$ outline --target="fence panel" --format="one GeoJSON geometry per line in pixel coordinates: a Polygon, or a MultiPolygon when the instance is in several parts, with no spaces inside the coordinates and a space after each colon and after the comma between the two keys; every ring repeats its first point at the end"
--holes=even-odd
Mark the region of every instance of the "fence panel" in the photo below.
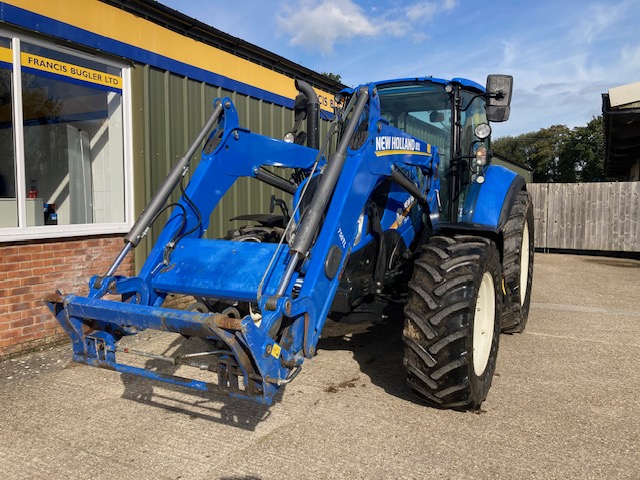
{"type": "Polygon", "coordinates": [[[597,183],[561,184],[549,183],[529,184],[528,188],[532,196],[535,224],[535,242],[536,248],[640,252],[640,182],[597,183]]]}

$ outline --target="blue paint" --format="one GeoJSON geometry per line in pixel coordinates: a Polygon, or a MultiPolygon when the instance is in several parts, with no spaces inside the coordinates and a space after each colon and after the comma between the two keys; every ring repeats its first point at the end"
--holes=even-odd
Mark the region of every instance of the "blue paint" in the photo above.
{"type": "Polygon", "coordinates": [[[500,217],[507,195],[512,183],[517,179],[518,175],[512,171],[502,166],[496,165],[490,165],[487,169],[485,176],[485,182],[481,185],[479,189],[471,223],[493,227],[499,226],[500,217]]]}
{"type": "MultiPolygon", "coordinates": [[[[358,246],[356,242],[358,219],[369,207],[374,191],[382,186],[389,191],[375,208],[383,210],[380,216],[381,231],[396,230],[407,246],[415,245],[425,231],[425,218],[437,209],[436,191],[440,185],[438,176],[431,177],[439,162],[438,149],[392,127],[382,119],[373,83],[369,85],[368,117],[361,120],[368,130],[362,142],[347,150],[344,164],[309,251],[295,253],[287,243],[252,243],[202,238],[209,225],[211,215],[225,193],[239,178],[253,177],[262,165],[310,169],[318,157],[326,172],[338,158],[319,158],[317,150],[258,135],[240,127],[236,110],[229,98],[216,100],[223,105],[222,116],[208,141],[218,140],[216,148],[206,147],[185,191],[166,223],[138,276],[127,278],[119,276],[91,279],[88,297],[70,295],[62,299],[50,299],[48,305],[73,342],[74,358],[84,363],[201,390],[226,390],[232,395],[269,404],[281,386],[296,373],[305,358],[312,358],[350,254],[377,241],[373,232],[364,231],[358,246]],[[225,346],[216,385],[128,366],[119,359],[118,342],[121,337],[148,328],[216,341],[225,346]],[[244,311],[244,318],[235,320],[219,315],[171,309],[161,306],[169,293],[192,295],[213,302],[222,299],[235,308],[244,311]],[[390,180],[393,169],[402,172],[427,199],[428,206],[418,203],[408,192],[390,180]],[[283,274],[293,257],[297,267],[288,278],[283,274]],[[106,295],[122,295],[122,302],[104,299],[106,295]],[[243,388],[236,385],[241,376],[243,388]]],[[[490,229],[497,226],[516,175],[504,167],[488,166],[484,184],[472,186],[474,203],[469,224],[490,229]]],[[[304,228],[305,215],[295,218],[304,228]]],[[[293,197],[299,199],[304,182],[293,197]]],[[[437,214],[431,220],[437,226],[437,214]]]]}

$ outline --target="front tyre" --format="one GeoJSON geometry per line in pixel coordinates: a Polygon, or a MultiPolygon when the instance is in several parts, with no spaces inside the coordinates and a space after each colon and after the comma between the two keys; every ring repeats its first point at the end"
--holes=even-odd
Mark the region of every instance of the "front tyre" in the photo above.
{"type": "Polygon", "coordinates": [[[409,386],[430,404],[441,408],[478,409],[487,396],[496,366],[500,328],[500,313],[502,306],[500,259],[496,245],[491,241],[481,237],[462,235],[438,235],[430,238],[415,264],[413,277],[409,284],[409,296],[405,311],[404,344],[404,362],[409,386]]]}
{"type": "Polygon", "coordinates": [[[534,251],[534,222],[532,202],[530,194],[523,190],[518,193],[503,231],[503,260],[502,264],[504,279],[505,298],[501,321],[503,333],[522,333],[525,329],[528,318],[531,296],[533,273],[534,251]]]}

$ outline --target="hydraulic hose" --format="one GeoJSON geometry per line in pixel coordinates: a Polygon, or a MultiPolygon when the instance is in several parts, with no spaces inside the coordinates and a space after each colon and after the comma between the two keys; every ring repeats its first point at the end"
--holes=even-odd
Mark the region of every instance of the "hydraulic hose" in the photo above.
{"type": "Polygon", "coordinates": [[[346,157],[347,150],[369,98],[368,91],[364,88],[359,91],[359,96],[350,121],[347,126],[336,151],[322,174],[318,187],[306,212],[300,224],[291,248],[291,254],[305,257],[318,229],[323,215],[335,189],[336,184],[341,173],[346,157]]]}
{"type": "Polygon", "coordinates": [[[135,247],[139,244],[157,213],[161,210],[173,191],[187,171],[190,160],[213,126],[223,111],[224,106],[220,103],[215,107],[214,111],[200,132],[183,157],[175,164],[137,220],[134,225],[124,239],[125,243],[128,243],[135,247]]]}

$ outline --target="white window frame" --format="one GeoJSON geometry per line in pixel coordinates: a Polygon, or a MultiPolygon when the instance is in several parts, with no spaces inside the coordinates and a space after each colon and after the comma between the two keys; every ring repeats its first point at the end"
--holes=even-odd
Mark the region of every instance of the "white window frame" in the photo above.
{"type": "Polygon", "coordinates": [[[0,243],[28,240],[127,233],[133,224],[134,214],[133,177],[132,117],[131,94],[131,74],[129,65],[111,60],[98,55],[92,55],[26,35],[0,29],[0,36],[10,39],[13,58],[12,79],[12,115],[14,134],[14,159],[16,163],[15,186],[18,214],[18,227],[0,227],[0,243]],[[96,61],[120,69],[122,73],[123,151],[123,159],[125,207],[124,222],[63,225],[27,226],[26,215],[26,187],[23,113],[22,104],[22,88],[21,41],[89,60],[96,61]]]}

